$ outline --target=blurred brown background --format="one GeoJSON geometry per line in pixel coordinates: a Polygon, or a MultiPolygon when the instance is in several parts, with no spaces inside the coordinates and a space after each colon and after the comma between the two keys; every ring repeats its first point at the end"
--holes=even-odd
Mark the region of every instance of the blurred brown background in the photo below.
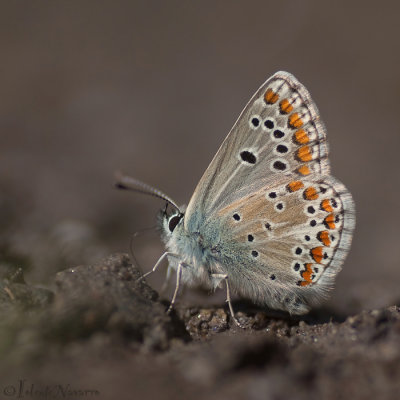
{"type": "MultiPolygon", "coordinates": [[[[333,173],[353,192],[357,208],[357,227],[352,248],[329,304],[345,312],[391,304],[399,300],[400,263],[399,228],[399,130],[398,117],[400,101],[399,52],[399,2],[384,2],[258,1],[98,1],[2,1],[0,17],[1,64],[0,118],[1,134],[0,179],[1,233],[3,264],[15,260],[29,267],[28,279],[32,282],[47,282],[57,270],[78,264],[91,262],[110,252],[129,251],[129,238],[133,232],[154,225],[156,212],[163,204],[155,199],[116,191],[112,188],[113,172],[120,169],[165,191],[179,203],[187,203],[198,180],[249,98],[265,79],[278,70],[288,70],[307,86],[319,108],[328,130],[333,173]]],[[[162,246],[151,236],[135,244],[144,270],[152,267],[162,246]]]]}

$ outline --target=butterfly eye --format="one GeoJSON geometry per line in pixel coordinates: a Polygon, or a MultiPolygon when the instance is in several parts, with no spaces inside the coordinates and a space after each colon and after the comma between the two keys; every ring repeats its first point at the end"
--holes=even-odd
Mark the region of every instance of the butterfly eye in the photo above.
{"type": "Polygon", "coordinates": [[[182,218],[182,215],[174,215],[169,221],[168,227],[171,233],[172,232],[173,232],[176,227],[182,218]]]}

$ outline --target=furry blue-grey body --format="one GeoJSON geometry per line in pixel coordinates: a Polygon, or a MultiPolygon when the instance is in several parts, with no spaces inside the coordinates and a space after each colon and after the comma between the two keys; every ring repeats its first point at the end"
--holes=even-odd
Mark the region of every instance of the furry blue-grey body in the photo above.
{"type": "Polygon", "coordinates": [[[220,264],[220,244],[221,240],[216,227],[207,227],[203,225],[204,218],[197,219],[190,224],[191,230],[185,229],[184,220],[184,215],[172,233],[168,230],[168,224],[170,217],[164,216],[162,220],[162,237],[168,251],[180,257],[169,257],[169,265],[176,268],[180,261],[184,263],[184,267],[182,271],[182,281],[189,285],[202,285],[210,289],[215,289],[216,283],[212,278],[212,274],[225,273],[220,264]]]}

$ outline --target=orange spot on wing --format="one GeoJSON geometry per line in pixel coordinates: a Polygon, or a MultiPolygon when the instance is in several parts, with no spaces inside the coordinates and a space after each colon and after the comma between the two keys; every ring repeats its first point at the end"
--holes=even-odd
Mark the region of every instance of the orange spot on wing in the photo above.
{"type": "Polygon", "coordinates": [[[307,144],[309,141],[309,137],[306,132],[302,129],[300,129],[294,133],[294,139],[297,143],[302,144],[307,144]]]}
{"type": "Polygon", "coordinates": [[[292,192],[299,190],[304,187],[304,184],[300,181],[291,181],[287,186],[289,191],[292,192]]]}
{"type": "Polygon", "coordinates": [[[296,154],[298,159],[304,162],[307,162],[312,160],[312,156],[311,151],[309,146],[303,146],[298,149],[296,154]]]}
{"type": "Polygon", "coordinates": [[[327,212],[331,212],[333,211],[333,207],[332,207],[329,199],[324,199],[321,203],[321,209],[325,210],[327,212]]]}
{"type": "Polygon", "coordinates": [[[311,254],[313,258],[317,263],[321,263],[321,262],[323,258],[323,248],[324,247],[321,246],[311,249],[311,254]]]}
{"type": "Polygon", "coordinates": [[[306,270],[302,272],[301,271],[301,275],[304,280],[300,282],[300,286],[304,286],[308,285],[312,283],[312,278],[313,272],[311,266],[312,265],[311,263],[307,263],[306,265],[305,263],[306,270]]]}
{"type": "Polygon", "coordinates": [[[284,113],[288,114],[289,113],[293,110],[293,106],[292,105],[287,99],[283,99],[279,104],[281,112],[284,113]]]}
{"type": "Polygon", "coordinates": [[[330,229],[335,229],[335,225],[334,221],[335,219],[334,214],[329,214],[324,220],[325,225],[330,229]]]}
{"type": "Polygon", "coordinates": [[[304,190],[303,195],[306,200],[315,200],[318,198],[318,194],[316,189],[313,187],[308,187],[308,188],[304,190]]]}
{"type": "Polygon", "coordinates": [[[271,89],[269,87],[265,93],[264,98],[265,102],[269,104],[273,104],[277,102],[279,98],[279,95],[271,89]]]}
{"type": "Polygon", "coordinates": [[[309,168],[307,167],[309,166],[304,165],[300,167],[297,170],[298,173],[302,175],[309,175],[311,172],[309,168]]]}
{"type": "Polygon", "coordinates": [[[298,113],[294,113],[290,115],[289,120],[289,126],[293,128],[300,128],[303,124],[303,122],[299,114],[298,113]]]}
{"type": "Polygon", "coordinates": [[[319,240],[326,246],[330,246],[331,242],[330,238],[329,237],[329,232],[327,231],[320,231],[317,236],[318,240],[319,240]]]}

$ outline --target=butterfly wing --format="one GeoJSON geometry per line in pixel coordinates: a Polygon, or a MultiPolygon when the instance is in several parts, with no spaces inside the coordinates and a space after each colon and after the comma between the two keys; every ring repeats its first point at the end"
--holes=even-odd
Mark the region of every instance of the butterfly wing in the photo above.
{"type": "Polygon", "coordinates": [[[331,287],[349,249],[355,222],[353,201],[350,194],[342,184],[330,175],[325,129],[317,109],[305,87],[288,73],[278,72],[265,82],[248,103],[201,179],[188,206],[185,217],[185,228],[190,232],[200,232],[203,236],[214,240],[219,253],[215,258],[228,276],[232,287],[241,294],[261,303],[298,314],[303,313],[331,287]]]}
{"type": "Polygon", "coordinates": [[[316,180],[302,179],[265,187],[240,199],[218,211],[218,217],[205,223],[204,228],[206,232],[219,231],[220,251],[220,261],[229,277],[233,288],[239,293],[256,301],[274,308],[286,310],[296,314],[307,312],[312,304],[316,304],[332,288],[335,276],[339,271],[350,247],[354,224],[354,206],[351,196],[345,187],[333,177],[326,176],[316,180]],[[215,221],[219,221],[217,229],[215,221]]]}
{"type": "Polygon", "coordinates": [[[306,88],[287,72],[278,72],[265,82],[258,90],[244,109],[199,182],[189,203],[186,214],[186,227],[191,230],[192,214],[196,213],[194,220],[198,219],[198,214],[210,216],[214,211],[242,197],[244,193],[251,192],[280,180],[285,176],[293,174],[303,177],[311,175],[329,175],[330,170],[327,156],[328,152],[325,129],[319,117],[318,111],[306,88]]]}

